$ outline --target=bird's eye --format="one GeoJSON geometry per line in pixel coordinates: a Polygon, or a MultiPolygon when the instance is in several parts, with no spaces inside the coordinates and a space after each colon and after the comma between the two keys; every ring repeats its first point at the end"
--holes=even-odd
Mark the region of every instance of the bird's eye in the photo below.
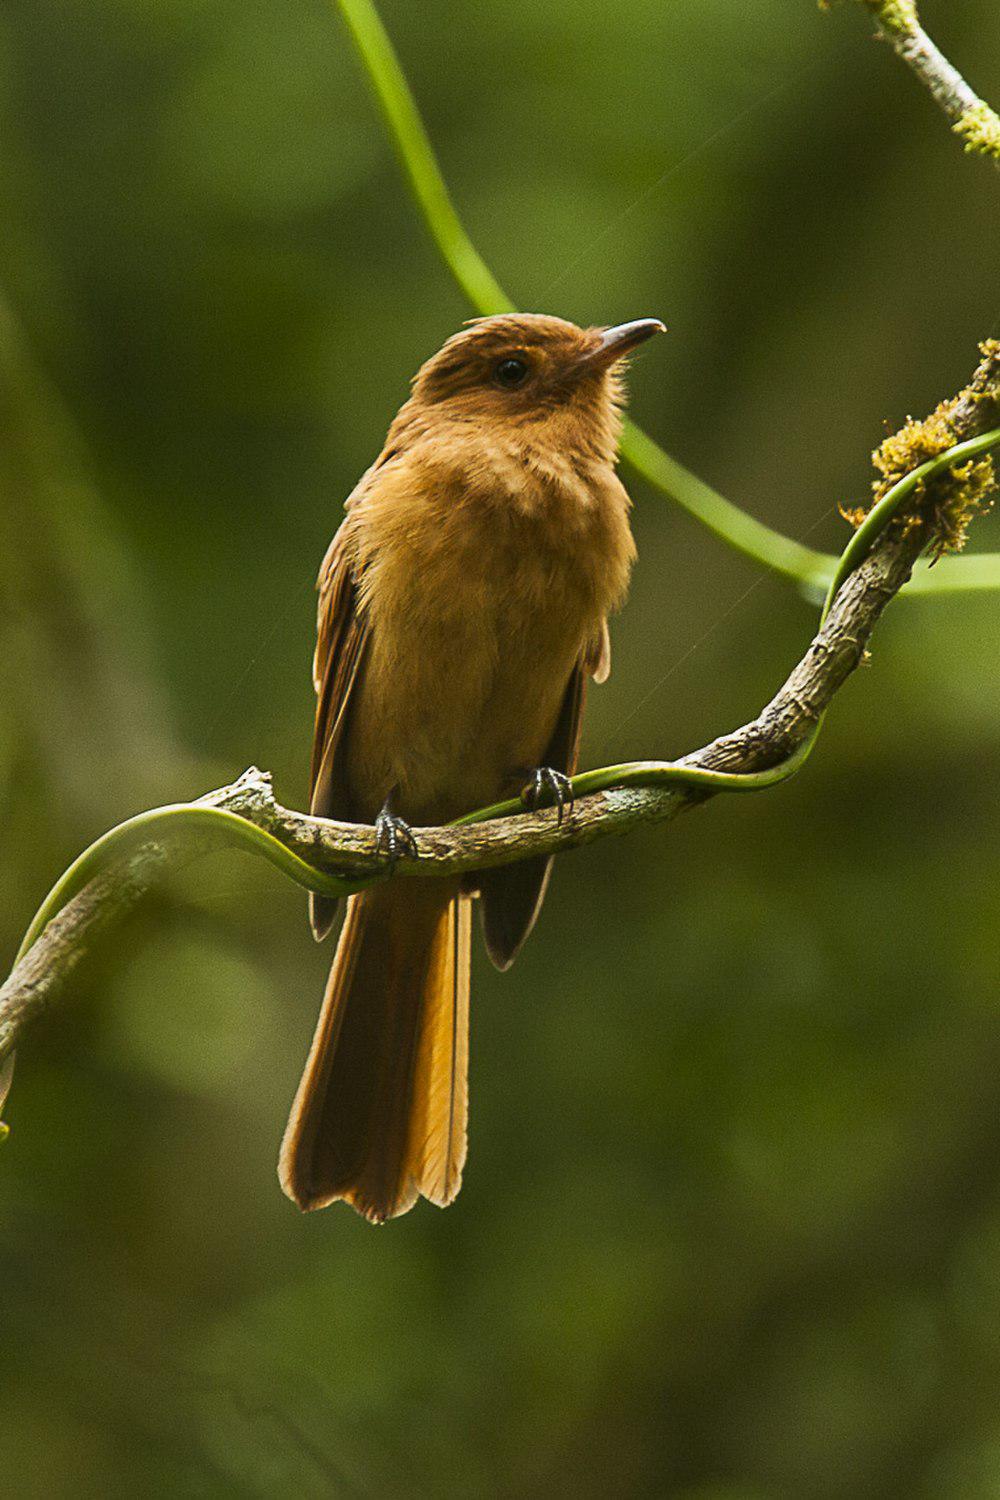
{"type": "Polygon", "coordinates": [[[495,382],[505,389],[513,389],[521,385],[529,375],[529,367],[526,361],[520,358],[509,357],[502,360],[496,365],[493,373],[495,382]]]}

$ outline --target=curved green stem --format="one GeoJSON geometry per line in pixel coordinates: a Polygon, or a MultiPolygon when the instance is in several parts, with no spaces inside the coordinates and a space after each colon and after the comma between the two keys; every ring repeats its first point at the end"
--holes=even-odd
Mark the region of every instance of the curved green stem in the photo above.
{"type": "Polygon", "coordinates": [[[625,421],[620,450],[637,473],[725,543],[760,565],[798,585],[806,594],[821,599],[837,564],[836,556],[816,551],[772,529],[724,497],[671,456],[643,430],[630,420],[625,421]]]}
{"type": "Polygon", "coordinates": [[[33,919],[16,954],[15,965],[22,959],[54,916],[100,871],[129,848],[173,836],[200,835],[220,847],[242,847],[259,854],[300,885],[321,895],[338,898],[361,889],[373,880],[349,880],[326,873],[311,866],[270,833],[236,813],[209,804],[175,803],[146,811],[119,824],[93,843],[71,864],[49,892],[33,919]]]}
{"type": "Polygon", "coordinates": [[[469,302],[483,315],[516,310],[478,252],[457,214],[401,64],[378,12],[370,0],[336,0],[377,99],[397,155],[412,192],[442,256],[469,302]]]}
{"type": "MultiPolygon", "coordinates": [[[[479,314],[513,311],[515,307],[472,242],[457,213],[403,69],[373,0],[335,0],[374,92],[398,158],[431,237],[461,290],[479,314]]],[[[837,566],[837,556],[812,550],[755,519],[691,472],[634,423],[625,423],[621,453],[638,473],[722,541],[758,565],[796,584],[808,598],[821,599],[837,566]]],[[[951,560],[946,567],[918,575],[908,589],[926,594],[1000,589],[1000,553],[951,560]]]]}
{"type": "MultiPolygon", "coordinates": [[[[351,894],[384,877],[383,872],[361,879],[346,879],[315,868],[265,829],[229,809],[203,802],[175,804],[143,813],[114,828],[86,850],[61,877],[38,910],[17,952],[15,968],[65,904],[129,846],[157,842],[165,836],[197,834],[203,842],[246,848],[263,856],[299,885],[323,895],[338,897],[351,894]]],[[[816,744],[825,717],[823,713],[787,759],[755,773],[724,772],[686,762],[639,762],[607,767],[578,775],[571,782],[577,796],[622,787],[679,787],[740,793],[760,790],[784,782],[799,771],[816,744]]],[[[838,562],[828,586],[821,622],[825,621],[842,583],[868,554],[874,542],[908,498],[920,486],[944,471],[1000,444],[1000,428],[960,444],[909,473],[894,485],[859,526],[838,562]]],[[[460,824],[476,823],[524,811],[518,799],[491,805],[456,821],[460,824]]],[[[0,1058],[0,1108],[12,1082],[13,1052],[0,1058]]],[[[0,1120],[0,1142],[8,1132],[0,1120]]]]}
{"type": "Polygon", "coordinates": [[[993,553],[945,557],[931,564],[924,562],[919,566],[905,591],[906,596],[939,596],[996,591],[1000,586],[1000,555],[993,553]]]}
{"type": "MultiPolygon", "coordinates": [[[[178,803],[139,814],[112,829],[79,856],[49,892],[30,925],[14,961],[19,962],[59,910],[114,858],[130,847],[171,836],[196,834],[221,846],[242,847],[261,855],[303,888],[334,898],[355,893],[383,876],[349,879],[331,875],[309,864],[270,833],[237,813],[205,803],[178,803]]],[[[633,762],[580,773],[571,780],[574,795],[581,796],[622,787],[684,786],[709,791],[742,793],[765,789],[787,780],[800,770],[814,747],[823,722],[821,717],[801,745],[783,762],[755,773],[722,772],[679,762],[633,762]]],[[[868,554],[874,542],[916,489],[941,473],[1000,444],[1000,428],[960,444],[910,472],[883,497],[852,536],[829,581],[820,623],[826,620],[840,586],[868,554]]],[[[515,798],[477,810],[454,822],[455,827],[524,812],[523,804],[515,798]]]]}
{"type": "MultiPolygon", "coordinates": [[[[838,559],[809,549],[753,519],[683,467],[634,424],[626,424],[622,451],[640,473],[730,546],[815,595],[826,589],[821,625],[842,583],[868,554],[873,543],[916,488],[952,466],[1000,444],[1000,428],[960,444],[904,476],[873,508],[838,559]]],[[[508,310],[513,306],[472,244],[454,208],[401,67],[371,0],[337,0],[372,82],[415,197],[446,263],[473,305],[485,313],[508,310]]],[[[180,803],[145,812],[113,828],[78,857],[49,892],[25,934],[15,960],[15,968],[54,917],[95,875],[129,847],[175,835],[197,834],[205,841],[257,852],[302,887],[322,895],[341,898],[384,877],[348,880],[315,868],[263,828],[236,813],[207,803],[180,803]]],[[[796,775],[814,748],[824,720],[822,714],[801,744],[781,763],[756,773],[721,772],[685,763],[637,762],[602,768],[573,777],[572,788],[578,796],[619,787],[672,785],[740,793],[771,787],[796,775]]],[[[936,592],[1000,587],[1000,555],[948,561],[936,574],[922,573],[915,587],[936,592]]],[[[511,799],[471,813],[455,824],[471,824],[524,811],[521,802],[511,799]]],[[[0,1060],[0,1105],[7,1093],[14,1058],[0,1060]]],[[[8,1131],[0,1120],[0,1141],[8,1131]]]]}
{"type": "MultiPolygon", "coordinates": [[[[573,793],[580,796],[621,786],[683,785],[715,791],[744,792],[760,790],[784,782],[799,771],[814,747],[824,721],[822,715],[806,738],[790,757],[777,765],[755,773],[721,772],[677,762],[641,762],[609,767],[576,775],[571,782],[573,793]]],[[[828,586],[819,621],[822,626],[843,583],[869,553],[875,541],[912,493],[944,471],[1000,445],[1000,428],[961,443],[916,468],[896,483],[874,507],[852,536],[838,562],[828,586]]],[[[517,813],[523,805],[514,798],[477,811],[459,820],[463,825],[517,813]]]]}

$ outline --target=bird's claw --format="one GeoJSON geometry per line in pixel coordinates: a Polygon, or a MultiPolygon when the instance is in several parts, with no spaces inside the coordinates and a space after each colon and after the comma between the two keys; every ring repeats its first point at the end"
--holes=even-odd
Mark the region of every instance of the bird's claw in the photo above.
{"type": "Polygon", "coordinates": [[[530,811],[537,811],[541,806],[552,805],[557,808],[557,821],[560,825],[567,809],[572,812],[575,801],[570,777],[552,768],[543,766],[536,769],[521,793],[521,800],[530,811]]]}
{"type": "Polygon", "coordinates": [[[385,860],[391,873],[403,855],[413,859],[418,858],[418,850],[415,838],[408,824],[392,812],[388,805],[384,805],[375,822],[376,840],[376,854],[385,860]]]}

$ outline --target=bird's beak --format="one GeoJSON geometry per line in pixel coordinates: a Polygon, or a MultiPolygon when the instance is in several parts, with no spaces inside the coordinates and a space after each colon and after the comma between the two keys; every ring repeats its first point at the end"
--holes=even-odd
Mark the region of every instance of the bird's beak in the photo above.
{"type": "Polygon", "coordinates": [[[659,319],[645,318],[613,326],[603,330],[595,347],[580,359],[579,367],[589,369],[606,369],[656,333],[666,333],[666,327],[659,319]]]}

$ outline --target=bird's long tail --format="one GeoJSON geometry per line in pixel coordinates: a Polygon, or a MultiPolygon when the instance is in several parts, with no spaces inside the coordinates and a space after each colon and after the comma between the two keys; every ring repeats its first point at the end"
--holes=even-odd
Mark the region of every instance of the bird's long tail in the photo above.
{"type": "Polygon", "coordinates": [[[350,898],[313,1042],[282,1143],[278,1171],[283,1190],[304,1210],[316,1209],[342,1198],[375,1223],[406,1212],[421,1194],[441,1207],[451,1202],[459,1191],[466,1150],[468,1027],[471,903],[451,882],[407,879],[388,883],[350,898]]]}

